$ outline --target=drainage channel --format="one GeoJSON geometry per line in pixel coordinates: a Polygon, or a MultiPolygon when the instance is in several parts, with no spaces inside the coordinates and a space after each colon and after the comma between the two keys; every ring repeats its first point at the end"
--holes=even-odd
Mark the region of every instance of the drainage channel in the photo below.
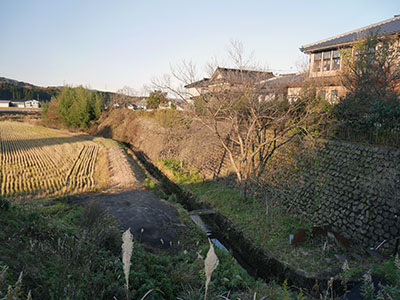
{"type": "MultiPolygon", "coordinates": [[[[213,241],[216,246],[228,252],[229,248],[238,263],[252,276],[256,278],[260,278],[267,282],[272,280],[282,284],[286,279],[289,284],[311,291],[317,282],[320,290],[323,291],[327,289],[330,278],[309,276],[292,268],[286,264],[271,256],[268,251],[258,246],[232,222],[227,218],[215,210],[209,205],[205,203],[196,201],[195,197],[189,192],[183,190],[176,184],[170,181],[157,167],[152,164],[147,156],[142,151],[136,151],[132,146],[128,144],[136,158],[149,173],[160,182],[164,191],[168,195],[175,195],[178,202],[184,206],[192,216],[193,222],[200,226],[213,241]]],[[[342,295],[344,291],[344,286],[339,278],[335,278],[332,285],[336,295],[342,295]]],[[[352,280],[348,282],[348,289],[354,286],[360,282],[352,280]]]]}
{"type": "MultiPolygon", "coordinates": [[[[207,236],[216,247],[227,253],[229,253],[228,249],[223,245],[213,233],[212,231],[202,219],[199,215],[193,214],[191,214],[190,217],[194,223],[198,226],[205,232],[207,236]]],[[[235,261],[236,262],[237,262],[236,258],[235,261]]]]}
{"type": "Polygon", "coordinates": [[[219,235],[217,230],[213,230],[212,226],[208,225],[206,221],[200,215],[196,214],[196,211],[189,211],[191,220],[206,233],[207,236],[215,246],[224,252],[232,256],[232,260],[237,264],[239,264],[242,268],[246,270],[248,274],[256,279],[261,278],[257,273],[257,270],[251,266],[241,254],[237,251],[235,249],[229,242],[229,241],[224,239],[221,235],[219,235]]]}

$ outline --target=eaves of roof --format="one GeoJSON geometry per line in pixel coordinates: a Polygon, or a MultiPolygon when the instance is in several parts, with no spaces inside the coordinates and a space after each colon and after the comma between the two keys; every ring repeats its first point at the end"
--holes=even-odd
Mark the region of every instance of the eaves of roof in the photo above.
{"type": "Polygon", "coordinates": [[[208,86],[208,84],[210,80],[209,78],[203,78],[203,79],[186,85],[183,87],[187,88],[200,87],[208,86]]]}
{"type": "Polygon", "coordinates": [[[366,36],[370,32],[384,36],[393,34],[400,33],[400,16],[395,16],[395,17],[384,21],[360,28],[349,32],[331,37],[320,41],[305,45],[300,48],[301,51],[307,53],[330,48],[342,47],[351,44],[358,39],[366,36]]]}

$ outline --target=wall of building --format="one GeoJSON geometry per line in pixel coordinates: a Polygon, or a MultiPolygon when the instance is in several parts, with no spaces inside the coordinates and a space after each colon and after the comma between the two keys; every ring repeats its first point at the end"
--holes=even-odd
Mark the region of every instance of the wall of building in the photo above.
{"type": "Polygon", "coordinates": [[[199,91],[202,88],[197,88],[194,87],[187,89],[188,90],[188,94],[192,95],[190,96],[192,97],[196,97],[201,95],[199,91]]]}

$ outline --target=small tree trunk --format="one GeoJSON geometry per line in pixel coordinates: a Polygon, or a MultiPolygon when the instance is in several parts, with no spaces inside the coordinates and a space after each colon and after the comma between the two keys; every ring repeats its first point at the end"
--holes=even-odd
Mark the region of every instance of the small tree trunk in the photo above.
{"type": "Polygon", "coordinates": [[[242,179],[240,183],[239,182],[240,196],[241,200],[245,201],[247,197],[247,180],[243,179],[242,179]]]}

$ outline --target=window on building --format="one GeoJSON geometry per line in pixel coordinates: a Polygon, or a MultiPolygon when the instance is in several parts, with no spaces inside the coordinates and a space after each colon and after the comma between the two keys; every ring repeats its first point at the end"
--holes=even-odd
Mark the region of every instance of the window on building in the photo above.
{"type": "Polygon", "coordinates": [[[331,51],[325,51],[327,52],[323,52],[323,71],[328,71],[332,68],[330,68],[331,62],[331,51]]]}
{"type": "Polygon", "coordinates": [[[326,91],[322,90],[321,92],[320,90],[320,97],[323,101],[324,100],[326,99],[326,91]]]}
{"type": "Polygon", "coordinates": [[[315,72],[317,72],[321,71],[321,61],[322,53],[314,53],[313,70],[315,72]]]}
{"type": "Polygon", "coordinates": [[[330,101],[333,103],[336,103],[338,99],[338,91],[336,90],[332,90],[331,93],[330,97],[330,101]]]}
{"type": "Polygon", "coordinates": [[[335,50],[334,52],[333,50],[333,55],[332,68],[333,70],[337,70],[340,69],[340,52],[339,50],[335,50]]]}

